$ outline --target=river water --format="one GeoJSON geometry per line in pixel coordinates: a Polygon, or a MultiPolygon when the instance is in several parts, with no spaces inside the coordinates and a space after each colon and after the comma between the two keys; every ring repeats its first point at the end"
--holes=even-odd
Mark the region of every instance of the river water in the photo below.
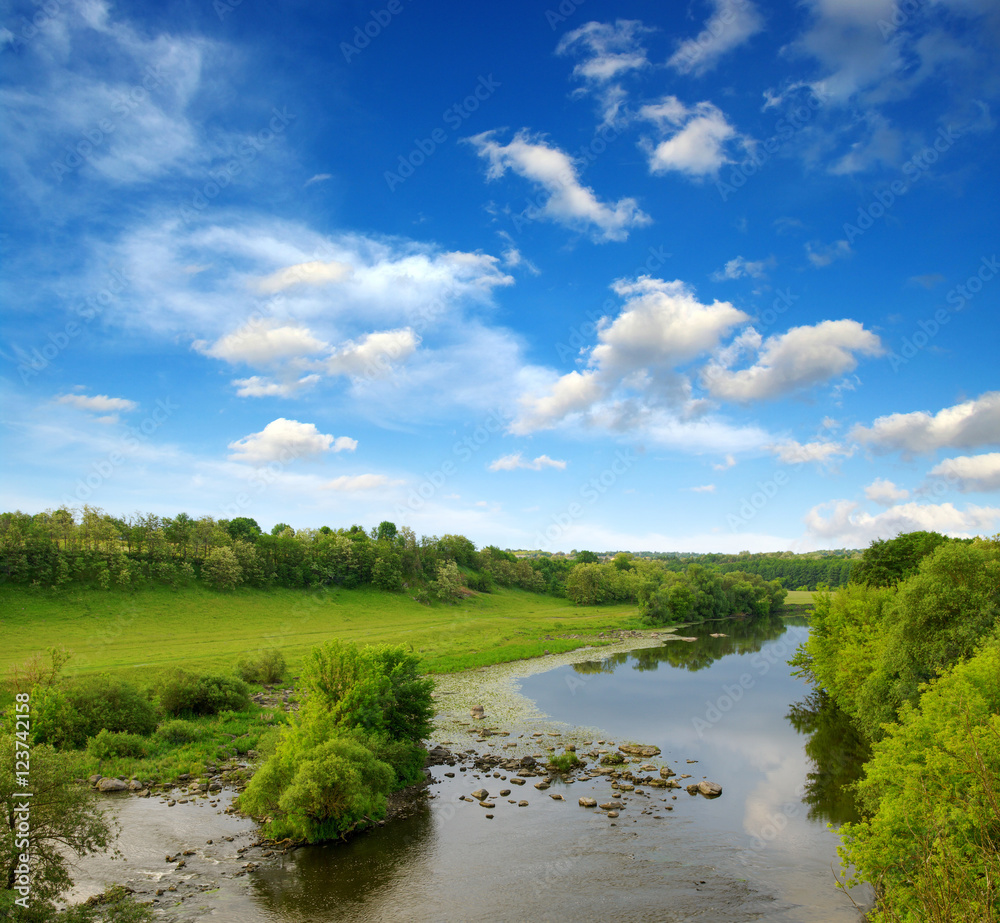
{"type": "MultiPolygon", "coordinates": [[[[863,750],[850,731],[790,670],[786,661],[809,632],[803,621],[733,621],[698,627],[696,641],[677,640],[558,667],[520,679],[520,692],[548,716],[541,732],[519,727],[476,748],[509,746],[512,754],[574,743],[582,755],[630,741],[658,746],[663,752],[650,763],[670,766],[684,785],[706,778],[723,786],[723,796],[711,800],[676,788],[621,792],[619,816],[577,805],[581,795],[606,803],[613,792],[608,777],[554,781],[548,790],[513,785],[507,773],[476,770],[471,762],[435,767],[428,795],[408,815],[351,842],[297,850],[246,875],[233,878],[236,838],[227,861],[199,845],[212,865],[201,868],[196,854],[182,873],[169,873],[184,887],[157,900],[157,914],[165,919],[289,923],[404,921],[517,921],[619,918],[623,920],[809,923],[857,923],[861,913],[835,884],[837,836],[828,826],[854,817],[845,785],[855,778],[863,750]],[[491,809],[460,799],[479,787],[488,789],[491,809]]],[[[192,804],[170,808],[170,836],[151,850],[150,867],[186,844],[204,844],[221,816],[192,804]]],[[[120,847],[126,854],[145,837],[141,812],[168,813],[152,799],[124,799],[115,803],[125,831],[120,847]]],[[[82,867],[94,889],[113,872],[92,861],[82,867]]],[[[477,744],[457,740],[453,727],[447,736],[455,752],[477,744]]],[[[157,885],[169,882],[160,864],[157,885]]],[[[862,905],[869,895],[852,893],[862,905]]]]}

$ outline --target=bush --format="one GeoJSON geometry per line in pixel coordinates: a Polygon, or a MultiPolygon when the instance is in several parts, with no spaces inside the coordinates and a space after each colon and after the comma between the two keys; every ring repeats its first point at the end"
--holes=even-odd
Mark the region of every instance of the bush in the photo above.
{"type": "Polygon", "coordinates": [[[58,747],[84,747],[88,739],[96,736],[103,730],[148,736],[156,729],[157,719],[155,706],[138,688],[123,680],[106,675],[81,679],[62,688],[54,687],[38,689],[33,702],[34,717],[33,728],[36,742],[49,743],[58,747]]]}
{"type": "Polygon", "coordinates": [[[250,683],[271,684],[280,682],[284,677],[287,667],[283,654],[277,649],[261,650],[256,658],[246,655],[240,658],[236,667],[236,672],[243,681],[250,683]]]}
{"type": "Polygon", "coordinates": [[[100,761],[118,758],[144,758],[148,752],[144,739],[137,735],[126,732],[113,732],[106,730],[102,730],[87,742],[87,751],[89,756],[100,761]]]}
{"type": "Polygon", "coordinates": [[[548,767],[560,773],[568,773],[584,763],[574,751],[568,751],[556,756],[553,750],[547,762],[548,767]]]}
{"type": "Polygon", "coordinates": [[[235,676],[215,675],[199,675],[179,671],[162,685],[159,691],[161,707],[170,715],[211,715],[223,710],[244,711],[250,704],[250,689],[244,681],[235,676]]]}
{"type": "Polygon", "coordinates": [[[287,837],[314,842],[340,837],[386,815],[386,799],[394,774],[390,766],[376,758],[373,753],[357,741],[341,737],[319,739],[300,724],[283,736],[273,756],[256,772],[239,798],[239,809],[258,818],[265,818],[264,831],[275,839],[287,837]]]}
{"type": "Polygon", "coordinates": [[[175,719],[162,723],[155,734],[166,742],[173,745],[180,745],[193,742],[199,738],[199,731],[196,726],[187,721],[179,719],[175,719]]]}

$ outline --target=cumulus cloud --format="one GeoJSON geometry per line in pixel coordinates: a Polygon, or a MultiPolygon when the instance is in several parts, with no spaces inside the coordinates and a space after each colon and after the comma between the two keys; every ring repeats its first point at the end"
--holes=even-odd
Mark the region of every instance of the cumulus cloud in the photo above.
{"type": "Polygon", "coordinates": [[[334,260],[326,261],[314,260],[285,267],[255,282],[257,290],[264,294],[274,294],[300,285],[317,286],[340,283],[348,279],[354,270],[350,264],[334,260]]]}
{"type": "Polygon", "coordinates": [[[854,447],[844,446],[838,443],[817,441],[806,443],[800,443],[794,440],[787,440],[764,447],[774,453],[782,463],[795,465],[813,462],[826,464],[838,457],[851,457],[854,453],[854,447]]]}
{"type": "Polygon", "coordinates": [[[864,328],[861,323],[846,319],[793,328],[783,334],[763,339],[752,328],[705,367],[702,374],[702,383],[714,397],[743,403],[753,400],[776,398],[820,383],[853,370],[857,365],[856,354],[879,355],[884,350],[878,336],[864,328]],[[732,367],[743,352],[756,352],[756,361],[748,368],[736,370],[732,367]]]}
{"type": "Polygon", "coordinates": [[[318,455],[325,452],[355,451],[358,441],[349,437],[336,437],[332,435],[319,433],[315,424],[279,418],[266,425],[262,431],[250,434],[229,444],[228,448],[232,450],[231,459],[253,463],[262,463],[278,460],[285,461],[295,458],[318,455]]]}
{"type": "Polygon", "coordinates": [[[731,453],[727,453],[724,457],[723,463],[714,463],[712,467],[714,470],[721,471],[727,470],[737,464],[735,457],[731,453]]]}
{"type": "Polygon", "coordinates": [[[763,278],[766,274],[766,270],[774,265],[773,257],[766,260],[754,261],[745,260],[741,255],[726,262],[724,268],[713,273],[711,278],[715,281],[734,280],[744,277],[763,278]]]}
{"type": "Polygon", "coordinates": [[[825,547],[865,547],[874,540],[891,538],[902,532],[921,531],[935,531],[955,537],[969,537],[981,534],[994,534],[1000,519],[1000,507],[970,506],[960,511],[952,503],[932,504],[921,504],[913,502],[893,506],[874,515],[859,509],[858,504],[847,500],[834,500],[812,508],[805,517],[808,533],[826,543],[825,547]]]}
{"type": "Polygon", "coordinates": [[[910,454],[931,453],[942,448],[976,448],[988,445],[1000,444],[1000,391],[986,392],[978,398],[945,408],[934,414],[925,412],[897,413],[877,418],[870,427],[856,426],[852,431],[852,438],[864,443],[878,453],[898,451],[910,454]]]}
{"type": "Polygon", "coordinates": [[[542,191],[546,198],[537,211],[540,217],[571,227],[592,229],[596,240],[626,241],[629,228],[650,224],[651,218],[639,209],[635,198],[622,198],[611,204],[601,201],[591,188],[581,185],[573,159],[559,148],[547,144],[541,136],[533,136],[526,130],[521,130],[506,146],[495,140],[496,131],[484,132],[469,139],[479,155],[489,163],[487,178],[492,180],[502,176],[509,170],[527,179],[542,191]]]}
{"type": "Polygon", "coordinates": [[[391,480],[385,475],[368,473],[354,476],[344,475],[333,479],[320,485],[321,489],[343,492],[356,492],[372,490],[382,487],[397,486],[404,482],[397,480],[391,480]]]}
{"type": "Polygon", "coordinates": [[[763,28],[763,19],[754,4],[746,0],[713,0],[714,13],[705,23],[704,28],[695,38],[682,41],[666,63],[680,73],[701,75],[713,69],[725,54],[741,45],[763,28]]]}
{"type": "Polygon", "coordinates": [[[943,477],[949,481],[955,483],[962,492],[982,492],[1000,490],[1000,453],[990,453],[973,456],[960,456],[943,460],[929,472],[930,476],[943,477]]]}
{"type": "Polygon", "coordinates": [[[420,342],[419,338],[410,327],[394,330],[371,333],[357,341],[348,341],[337,348],[322,362],[328,374],[343,375],[354,377],[378,377],[388,372],[393,363],[403,361],[413,354],[420,342]]]}
{"type": "Polygon", "coordinates": [[[882,506],[891,506],[901,500],[909,498],[909,490],[898,488],[891,480],[877,478],[872,483],[864,488],[866,498],[882,506]]]}
{"type": "Polygon", "coordinates": [[[749,318],[728,302],[701,303],[681,280],[670,282],[641,275],[637,280],[619,280],[611,287],[626,303],[615,320],[603,319],[599,325],[598,342],[589,352],[586,369],[565,374],[552,384],[545,393],[523,396],[521,403],[522,414],[512,427],[515,432],[528,432],[553,426],[570,415],[587,409],[620,387],[641,392],[655,401],[672,401],[679,406],[689,397],[689,383],[675,371],[677,367],[714,348],[725,333],[749,318]]]}
{"type": "Polygon", "coordinates": [[[280,360],[317,353],[327,348],[327,344],[315,336],[305,325],[282,325],[276,320],[266,319],[257,323],[248,324],[220,338],[210,345],[201,340],[193,342],[193,347],[204,354],[233,364],[268,365],[280,360]]]}
{"type": "Polygon", "coordinates": [[[115,398],[104,395],[63,394],[55,398],[56,402],[74,407],[81,410],[98,413],[108,413],[127,412],[137,409],[138,405],[136,402],[122,398],[115,398]]]}
{"type": "Polygon", "coordinates": [[[716,488],[714,484],[706,484],[708,485],[695,486],[687,489],[692,492],[707,493],[714,492],[716,488]]]}
{"type": "Polygon", "coordinates": [[[553,459],[543,454],[530,461],[523,459],[521,451],[503,456],[495,460],[488,465],[488,471],[508,471],[518,469],[525,469],[539,471],[545,468],[554,468],[563,471],[567,465],[566,461],[553,459]]]}
{"type": "Polygon", "coordinates": [[[644,138],[641,144],[647,155],[650,172],[658,175],[674,170],[694,179],[700,179],[717,174],[722,166],[733,161],[727,150],[734,142],[745,146],[746,140],[730,125],[722,111],[707,100],[688,108],[674,96],[666,96],[658,103],[641,107],[637,116],[656,125],[663,139],[656,143],[644,138]]]}

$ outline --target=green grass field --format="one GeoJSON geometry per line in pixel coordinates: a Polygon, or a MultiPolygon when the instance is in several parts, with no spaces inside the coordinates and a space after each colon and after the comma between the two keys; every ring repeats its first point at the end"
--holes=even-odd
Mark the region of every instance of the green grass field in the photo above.
{"type": "Polygon", "coordinates": [[[63,672],[68,676],[109,670],[145,685],[175,668],[230,672],[240,655],[272,647],[282,650],[294,675],[302,655],[315,645],[333,639],[372,643],[405,643],[421,655],[427,672],[448,672],[572,649],[588,642],[558,635],[591,635],[606,629],[640,628],[635,605],[577,607],[565,600],[510,589],[476,596],[455,605],[422,605],[404,594],[390,594],[371,589],[333,590],[322,593],[281,589],[267,591],[248,589],[221,594],[198,586],[175,591],[163,588],[128,593],[93,589],[72,589],[61,592],[7,587],[0,589],[0,677],[6,676],[10,667],[52,647],[63,647],[73,655],[63,672]]]}

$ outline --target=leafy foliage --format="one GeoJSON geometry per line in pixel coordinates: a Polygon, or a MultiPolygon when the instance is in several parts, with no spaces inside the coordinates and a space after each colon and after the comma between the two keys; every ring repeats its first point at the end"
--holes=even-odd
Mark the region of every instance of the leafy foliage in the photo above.
{"type": "Polygon", "coordinates": [[[852,572],[852,582],[875,586],[893,586],[916,572],[922,559],[941,545],[952,540],[936,532],[916,531],[902,534],[891,540],[875,540],[864,552],[852,572]]]}
{"type": "Polygon", "coordinates": [[[147,746],[144,738],[127,732],[114,732],[102,729],[97,735],[89,739],[87,743],[87,751],[89,756],[100,761],[124,757],[129,758],[141,758],[147,755],[147,746]]]}
{"type": "Polygon", "coordinates": [[[283,654],[277,649],[260,650],[256,658],[246,654],[237,661],[236,670],[241,679],[248,683],[272,684],[280,682],[283,678],[287,670],[287,665],[283,654]]]}
{"type": "Polygon", "coordinates": [[[218,675],[200,675],[178,670],[174,675],[164,682],[159,691],[160,706],[167,713],[173,715],[210,715],[226,710],[240,711],[249,706],[249,688],[244,681],[234,676],[218,675]]]}

